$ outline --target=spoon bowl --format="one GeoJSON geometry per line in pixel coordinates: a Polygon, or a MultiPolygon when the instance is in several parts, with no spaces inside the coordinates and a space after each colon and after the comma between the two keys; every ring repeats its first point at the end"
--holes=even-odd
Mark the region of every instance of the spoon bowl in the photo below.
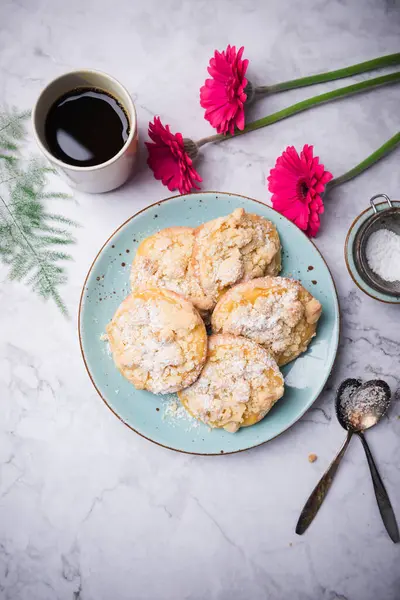
{"type": "Polygon", "coordinates": [[[336,400],[336,412],[339,422],[343,428],[354,433],[363,431],[377,424],[387,411],[389,407],[391,398],[391,392],[387,383],[382,380],[371,380],[363,384],[359,380],[353,379],[348,379],[343,382],[339,388],[336,400]]]}
{"type": "Polygon", "coordinates": [[[347,430],[346,422],[343,417],[342,405],[347,403],[352,395],[361,387],[362,383],[360,379],[348,378],[342,382],[339,386],[335,399],[335,405],[336,415],[339,422],[342,427],[347,430]]]}

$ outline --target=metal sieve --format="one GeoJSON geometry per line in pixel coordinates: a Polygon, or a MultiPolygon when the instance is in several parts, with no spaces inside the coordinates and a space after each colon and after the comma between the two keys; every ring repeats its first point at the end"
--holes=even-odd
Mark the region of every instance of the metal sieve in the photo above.
{"type": "Polygon", "coordinates": [[[374,213],[359,229],[355,237],[353,248],[353,256],[354,262],[359,274],[366,283],[374,289],[382,293],[400,297],[400,281],[389,282],[383,279],[374,272],[369,266],[366,255],[366,249],[369,238],[375,231],[382,229],[386,229],[400,235],[400,208],[393,206],[392,202],[386,194],[379,194],[374,196],[369,200],[374,213]],[[386,209],[378,211],[374,201],[379,198],[385,198],[388,205],[386,209]]]}

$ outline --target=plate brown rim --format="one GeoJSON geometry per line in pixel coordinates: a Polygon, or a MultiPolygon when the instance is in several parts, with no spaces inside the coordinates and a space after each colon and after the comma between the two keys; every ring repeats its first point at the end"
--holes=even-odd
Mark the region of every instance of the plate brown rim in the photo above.
{"type": "MultiPolygon", "coordinates": [[[[122,223],[106,240],[96,255],[90,266],[84,281],[79,302],[78,321],[78,330],[79,342],[82,356],[85,367],[93,386],[104,403],[111,412],[127,427],[143,438],[163,448],[184,454],[199,456],[222,456],[234,454],[254,449],[261,446],[275,439],[283,434],[300,420],[312,405],[307,408],[292,422],[282,431],[269,439],[249,447],[225,452],[221,451],[218,453],[204,453],[185,450],[168,446],[146,436],[134,428],[118,415],[103,396],[93,380],[91,373],[87,364],[83,348],[81,333],[81,317],[82,305],[86,284],[95,263],[100,254],[117,232],[121,229],[129,222],[140,214],[153,207],[177,198],[182,198],[195,195],[210,194],[241,197],[262,205],[277,213],[282,218],[294,225],[290,220],[270,206],[259,200],[241,194],[237,194],[230,192],[222,192],[207,190],[206,191],[194,192],[187,194],[179,194],[160,200],[149,205],[138,211],[122,223]]],[[[304,238],[312,244],[320,256],[326,267],[332,279],[338,311],[338,331],[334,359],[330,370],[320,391],[314,400],[312,404],[316,402],[324,388],[326,382],[332,374],[339,346],[341,333],[341,319],[339,298],[335,281],[331,271],[326,261],[321,252],[311,239],[307,237],[303,231],[299,229],[304,238]]]]}
{"type": "MultiPolygon", "coordinates": [[[[344,256],[347,269],[350,276],[353,281],[360,290],[365,294],[371,298],[382,303],[393,305],[399,305],[400,303],[399,301],[395,301],[385,300],[380,298],[365,290],[357,281],[354,276],[350,265],[348,259],[349,240],[351,233],[359,220],[368,212],[374,210],[370,207],[367,207],[354,219],[349,228],[346,238],[344,248],[344,256]]],[[[385,202],[381,202],[376,204],[376,206],[380,206],[387,203],[385,202]]],[[[400,202],[400,201],[395,200],[391,202],[400,202]]]]}

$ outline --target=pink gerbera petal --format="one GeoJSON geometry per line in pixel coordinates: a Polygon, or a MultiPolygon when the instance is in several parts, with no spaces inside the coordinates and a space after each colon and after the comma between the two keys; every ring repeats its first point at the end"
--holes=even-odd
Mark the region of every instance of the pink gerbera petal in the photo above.
{"type": "Polygon", "coordinates": [[[205,111],[205,118],[220,133],[225,134],[229,133],[233,134],[236,127],[242,131],[245,125],[244,110],[244,104],[247,98],[245,89],[248,82],[245,76],[248,65],[248,60],[242,60],[244,46],[236,52],[236,47],[228,45],[227,49],[221,52],[215,51],[214,57],[210,59],[208,71],[212,79],[207,79],[200,90],[200,102],[205,111]]]}
{"type": "Polygon", "coordinates": [[[181,194],[189,193],[193,188],[200,189],[196,182],[201,182],[202,180],[200,176],[193,167],[193,162],[186,150],[183,138],[180,133],[175,134],[171,133],[169,126],[163,126],[159,117],[155,117],[153,123],[149,122],[149,136],[152,142],[146,142],[148,153],[148,157],[147,164],[152,170],[156,179],[161,180],[163,184],[167,186],[170,191],[178,189],[181,194]]]}
{"type": "Polygon", "coordinates": [[[293,222],[310,237],[315,237],[320,227],[320,216],[324,211],[322,196],[326,185],[332,178],[332,174],[324,169],[324,165],[319,163],[319,157],[313,157],[313,146],[305,145],[300,156],[293,146],[287,148],[277,160],[275,166],[270,172],[268,179],[268,188],[272,195],[272,204],[275,209],[293,222]]]}

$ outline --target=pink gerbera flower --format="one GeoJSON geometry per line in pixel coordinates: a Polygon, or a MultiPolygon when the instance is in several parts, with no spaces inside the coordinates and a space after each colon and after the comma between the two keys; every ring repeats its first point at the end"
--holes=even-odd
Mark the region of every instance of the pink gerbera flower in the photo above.
{"type": "Polygon", "coordinates": [[[320,216],[324,211],[322,196],[326,185],[332,178],[332,174],[324,169],[324,165],[319,163],[319,157],[313,157],[313,146],[305,145],[300,155],[293,146],[287,148],[277,160],[275,166],[270,172],[268,179],[268,188],[272,194],[272,204],[275,209],[292,221],[310,237],[314,237],[320,228],[320,216]]]}
{"type": "Polygon", "coordinates": [[[247,97],[245,89],[248,82],[245,76],[249,60],[242,60],[243,46],[236,53],[236,47],[228,45],[226,51],[219,52],[216,50],[209,64],[208,71],[212,78],[206,80],[200,91],[200,102],[205,111],[205,118],[221,134],[233,134],[236,126],[239,130],[243,130],[245,125],[244,106],[247,97]]]}
{"type": "Polygon", "coordinates": [[[153,171],[155,178],[161,181],[171,191],[178,189],[181,194],[189,193],[193,188],[200,189],[195,182],[201,182],[202,180],[200,176],[193,167],[192,157],[194,158],[197,153],[197,146],[190,140],[184,140],[181,133],[172,134],[168,125],[164,127],[161,122],[159,117],[154,117],[154,123],[149,122],[149,136],[153,142],[145,142],[149,153],[147,164],[153,171]]]}

